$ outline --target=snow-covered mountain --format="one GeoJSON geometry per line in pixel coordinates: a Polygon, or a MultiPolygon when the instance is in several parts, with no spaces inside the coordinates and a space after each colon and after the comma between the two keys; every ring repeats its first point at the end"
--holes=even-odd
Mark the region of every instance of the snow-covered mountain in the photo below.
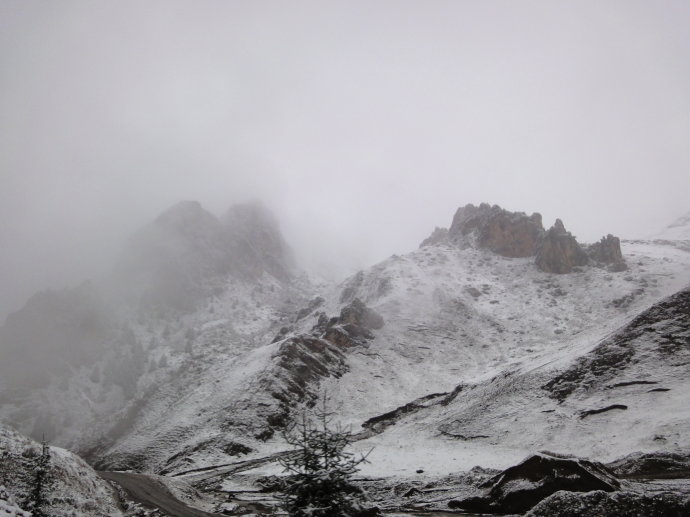
{"type": "Polygon", "coordinates": [[[335,285],[316,284],[299,272],[271,216],[258,205],[236,207],[219,219],[191,201],[171,208],[133,238],[113,274],[75,289],[37,295],[0,330],[0,352],[15,364],[0,378],[0,418],[35,436],[45,431],[53,442],[80,452],[101,467],[177,473],[264,455],[285,448],[279,433],[291,416],[326,391],[341,420],[362,433],[361,450],[376,446],[365,472],[381,475],[406,475],[420,468],[440,474],[480,465],[505,467],[535,450],[548,448],[611,459],[635,451],[690,447],[690,437],[681,431],[690,421],[683,404],[687,391],[687,287],[690,283],[690,252],[672,240],[622,241],[610,235],[589,246],[578,243],[559,219],[546,231],[540,216],[509,212],[493,205],[467,206],[459,209],[448,229],[438,228],[416,251],[391,257],[335,285]],[[43,362],[22,354],[26,346],[39,347],[43,362]]]}
{"type": "MultiPolygon", "coordinates": [[[[167,390],[176,379],[185,378],[217,359],[241,357],[258,346],[267,331],[276,332],[287,320],[292,308],[306,300],[312,289],[306,277],[298,276],[291,253],[270,214],[258,203],[233,207],[222,220],[205,211],[197,202],[186,202],[173,206],[131,238],[113,273],[74,288],[38,293],[21,310],[9,316],[0,331],[0,417],[36,438],[45,435],[54,443],[81,451],[113,440],[128,429],[128,425],[153,393],[167,390]]],[[[190,386],[179,386],[181,395],[190,386]]]]}

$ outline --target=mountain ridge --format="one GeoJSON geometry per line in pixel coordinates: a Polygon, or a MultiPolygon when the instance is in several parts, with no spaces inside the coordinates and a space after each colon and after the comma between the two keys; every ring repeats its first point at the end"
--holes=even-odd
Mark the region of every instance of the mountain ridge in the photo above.
{"type": "MultiPolygon", "coordinates": [[[[469,211],[482,217],[454,217],[454,232],[439,230],[417,250],[391,257],[334,285],[316,284],[295,271],[289,249],[262,208],[241,208],[229,218],[242,227],[227,238],[223,220],[205,212],[200,204],[191,202],[176,206],[152,223],[156,236],[161,228],[165,261],[171,256],[173,271],[191,271],[174,295],[188,297],[178,304],[148,296],[146,281],[126,292],[124,308],[102,309],[113,317],[102,344],[106,350],[98,362],[72,365],[69,375],[51,380],[49,388],[23,395],[1,390],[0,418],[17,423],[27,433],[53,429],[57,442],[83,452],[92,461],[104,465],[172,473],[280,450],[280,427],[322,390],[330,394],[344,424],[355,426],[433,393],[452,392],[459,385],[483,386],[511,371],[527,371],[539,365],[565,367],[655,303],[690,283],[690,254],[675,246],[645,241],[622,241],[606,236],[595,251],[574,242],[589,258],[565,275],[542,271],[534,261],[546,232],[539,217],[512,213],[484,204],[469,211]],[[384,324],[365,332],[349,326],[342,311],[357,301],[381,315],[384,324]],[[321,340],[332,348],[332,364],[300,386],[299,369],[309,362],[319,370],[327,357],[317,358],[321,340]],[[240,267],[225,265],[223,251],[228,242],[239,242],[240,267]],[[528,250],[518,257],[504,256],[489,248],[502,248],[502,242],[528,250]],[[518,235],[528,234],[526,247],[510,232],[516,223],[518,235]],[[595,259],[590,252],[613,256],[613,261],[595,259]],[[280,365],[286,353],[300,359],[280,365]],[[625,258],[627,270],[610,266],[625,258]],[[490,244],[481,244],[484,229],[490,244]]],[[[143,249],[152,252],[152,261],[144,260],[143,271],[158,263],[158,239],[143,238],[143,249]]],[[[385,437],[371,438],[381,451],[392,452],[388,436],[405,436],[396,424],[385,437]]],[[[479,458],[494,463],[497,457],[478,450],[451,467],[464,468],[479,458]]],[[[486,434],[481,428],[457,430],[445,427],[447,436],[479,437],[486,434]]],[[[525,451],[517,447],[511,451],[494,443],[507,459],[525,451]]],[[[387,458],[377,458],[383,468],[399,471],[387,458]]],[[[562,224],[555,224],[555,234],[571,238],[562,224]]],[[[417,458],[413,450],[403,462],[417,458]]]]}

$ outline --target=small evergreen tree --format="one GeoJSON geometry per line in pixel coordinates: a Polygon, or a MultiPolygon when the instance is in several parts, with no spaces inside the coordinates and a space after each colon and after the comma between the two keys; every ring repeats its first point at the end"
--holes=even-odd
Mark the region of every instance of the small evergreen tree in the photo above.
{"type": "Polygon", "coordinates": [[[33,477],[27,504],[28,508],[32,513],[33,517],[48,517],[45,511],[47,505],[46,494],[49,488],[50,482],[50,450],[44,438],[42,442],[42,447],[41,454],[37,456],[34,461],[33,472],[33,477]]]}
{"type": "Polygon", "coordinates": [[[345,450],[352,442],[352,433],[339,426],[332,428],[332,413],[327,410],[326,398],[324,397],[321,407],[315,412],[316,422],[309,420],[304,412],[299,423],[291,425],[284,434],[286,441],[296,449],[280,461],[288,476],[282,482],[282,504],[290,517],[355,517],[365,515],[377,515],[377,510],[365,510],[362,505],[364,498],[363,491],[352,483],[352,477],[358,470],[359,465],[367,461],[365,456],[358,457],[345,450]]]}

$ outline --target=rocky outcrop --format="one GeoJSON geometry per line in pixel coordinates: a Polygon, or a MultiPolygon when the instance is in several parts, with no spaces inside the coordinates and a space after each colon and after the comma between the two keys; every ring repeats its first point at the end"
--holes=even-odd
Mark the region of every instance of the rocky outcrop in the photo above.
{"type": "Polygon", "coordinates": [[[551,517],[555,516],[566,517],[621,516],[668,517],[684,517],[690,514],[690,497],[686,494],[678,494],[667,492],[648,494],[626,491],[615,492],[595,491],[584,493],[577,493],[561,491],[554,494],[537,505],[526,515],[530,517],[551,517]]]}
{"type": "Polygon", "coordinates": [[[434,245],[444,241],[448,238],[449,230],[446,228],[435,227],[435,228],[431,235],[422,241],[419,247],[421,248],[427,246],[434,245]]]}
{"type": "Polygon", "coordinates": [[[484,486],[489,491],[485,495],[462,500],[451,501],[448,507],[479,513],[524,513],[547,497],[561,490],[572,492],[587,492],[595,490],[610,492],[620,489],[620,483],[611,472],[599,463],[573,457],[562,457],[547,453],[539,453],[529,457],[521,463],[507,469],[487,482],[484,486]]]}
{"type": "Polygon", "coordinates": [[[280,388],[272,391],[272,395],[282,402],[287,403],[303,400],[307,394],[309,385],[323,378],[331,376],[339,377],[347,371],[346,359],[342,352],[326,340],[307,336],[301,335],[289,339],[282,343],[275,355],[276,366],[271,377],[279,382],[275,384],[280,388]]]}
{"type": "Polygon", "coordinates": [[[574,267],[586,265],[589,259],[586,252],[581,248],[574,236],[566,230],[561,220],[557,219],[554,225],[544,235],[539,244],[536,254],[535,262],[538,268],[545,272],[562,274],[571,272],[574,267]]]}
{"type": "Polygon", "coordinates": [[[384,319],[375,311],[367,307],[363,302],[356,298],[352,303],[342,309],[340,314],[339,323],[344,324],[350,324],[362,327],[371,330],[376,330],[382,328],[384,325],[384,319]]]}
{"type": "Polygon", "coordinates": [[[655,452],[647,453],[636,452],[606,465],[610,469],[620,478],[661,478],[665,479],[686,478],[690,470],[690,451],[678,452],[659,451],[655,452]]]}
{"type": "MultiPolygon", "coordinates": [[[[356,298],[348,305],[343,307],[339,316],[328,318],[325,313],[320,313],[317,324],[313,327],[310,335],[303,334],[290,337],[286,337],[291,330],[287,327],[281,331],[274,341],[283,340],[273,357],[275,366],[264,374],[261,382],[262,388],[278,401],[279,405],[271,410],[266,418],[266,426],[254,437],[264,440],[269,438],[278,430],[284,428],[290,417],[290,411],[298,402],[311,402],[318,397],[318,385],[321,380],[328,377],[340,377],[349,370],[345,351],[358,346],[365,346],[368,340],[374,337],[372,330],[380,329],[384,324],[383,317],[356,298]]],[[[323,300],[313,303],[318,306],[323,300]]]]}
{"type": "Polygon", "coordinates": [[[370,331],[382,328],[384,324],[383,318],[375,311],[369,308],[362,302],[356,298],[348,305],[342,309],[339,317],[332,318],[326,323],[323,317],[313,329],[323,332],[323,338],[332,343],[342,348],[349,348],[357,346],[365,345],[367,340],[372,339],[375,335],[370,331]]]}
{"type": "Polygon", "coordinates": [[[479,207],[469,204],[458,209],[449,230],[449,237],[456,242],[472,236],[477,247],[490,250],[505,257],[525,257],[534,256],[544,231],[540,214],[536,213],[529,216],[521,212],[511,212],[503,209],[496,205],[490,206],[483,202],[479,207]]]}
{"type": "Polygon", "coordinates": [[[554,400],[562,402],[574,393],[581,393],[602,388],[640,384],[639,379],[651,380],[649,364],[656,365],[665,364],[664,376],[671,376],[672,368],[683,368],[690,360],[690,350],[687,337],[690,333],[690,289],[685,289],[657,303],[640,314],[614,334],[604,340],[591,351],[578,359],[566,369],[542,386],[554,400]]]}
{"type": "Polygon", "coordinates": [[[537,267],[547,273],[569,273],[576,267],[586,265],[590,260],[605,265],[612,271],[622,271],[627,268],[620,249],[620,239],[609,234],[585,250],[565,228],[561,220],[557,219],[553,227],[544,232],[541,215],[537,212],[529,216],[522,212],[510,212],[498,206],[483,203],[478,206],[469,204],[456,210],[450,229],[438,228],[420,244],[420,248],[448,241],[464,246],[474,246],[481,249],[487,249],[502,256],[514,258],[534,256],[537,267]]]}
{"type": "Polygon", "coordinates": [[[601,264],[609,265],[609,269],[616,271],[623,271],[627,269],[627,265],[622,255],[619,238],[609,234],[598,242],[591,245],[586,250],[589,257],[594,261],[601,264]]]}

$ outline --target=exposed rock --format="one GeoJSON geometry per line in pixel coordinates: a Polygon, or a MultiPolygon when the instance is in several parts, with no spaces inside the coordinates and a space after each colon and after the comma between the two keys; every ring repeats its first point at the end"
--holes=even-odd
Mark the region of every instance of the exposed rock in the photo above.
{"type": "Polygon", "coordinates": [[[609,269],[613,271],[623,271],[627,269],[627,265],[623,257],[620,246],[620,239],[610,234],[609,234],[598,242],[591,245],[587,248],[587,253],[591,259],[598,263],[610,265],[609,269]]]}
{"type": "Polygon", "coordinates": [[[569,232],[567,232],[561,220],[557,219],[554,225],[544,235],[539,244],[536,255],[535,263],[540,270],[551,273],[556,273],[561,274],[570,273],[574,267],[586,265],[589,259],[587,254],[580,246],[574,236],[569,232]]]}
{"type": "MultiPolygon", "coordinates": [[[[317,398],[319,381],[328,377],[340,377],[349,369],[344,351],[350,348],[366,345],[367,340],[374,338],[372,330],[381,328],[384,323],[382,317],[359,300],[355,300],[341,310],[340,316],[329,318],[322,312],[318,313],[318,322],[312,329],[311,335],[299,335],[286,338],[293,329],[289,327],[282,328],[273,342],[283,340],[274,356],[275,365],[263,375],[262,388],[279,402],[279,406],[268,409],[265,418],[267,424],[255,438],[263,440],[269,439],[279,429],[283,428],[289,420],[291,410],[296,404],[305,401],[309,403],[317,398]]],[[[317,298],[310,305],[317,306],[323,304],[323,299],[317,298]]]]}
{"type": "Polygon", "coordinates": [[[565,517],[618,516],[643,517],[684,517],[690,514],[690,496],[677,494],[667,492],[647,495],[631,492],[616,492],[594,491],[586,493],[576,493],[564,491],[559,491],[538,504],[526,516],[531,517],[550,517],[554,516],[565,517]]]}
{"type": "Polygon", "coordinates": [[[240,443],[236,442],[230,442],[222,449],[225,453],[231,456],[236,456],[245,455],[250,453],[254,451],[252,448],[240,443]]]}
{"type": "Polygon", "coordinates": [[[369,419],[362,424],[362,428],[378,433],[393,425],[404,416],[441,403],[449,397],[450,393],[434,393],[420,398],[386,413],[377,416],[369,419]]]}
{"type": "MultiPolygon", "coordinates": [[[[366,340],[372,339],[374,336],[371,330],[380,329],[384,324],[383,318],[375,311],[369,308],[357,298],[352,303],[342,309],[339,317],[329,320],[324,331],[323,338],[331,343],[343,348],[350,348],[366,344],[366,340]]],[[[325,320],[320,318],[319,323],[315,326],[315,330],[320,331],[325,320]]]]}
{"type": "Polygon", "coordinates": [[[280,328],[278,332],[272,341],[272,343],[275,343],[284,339],[294,330],[294,327],[290,326],[285,326],[280,328]]]}
{"type": "MultiPolygon", "coordinates": [[[[681,365],[690,358],[690,349],[687,336],[690,331],[690,289],[685,289],[654,305],[637,316],[631,322],[576,361],[572,365],[541,387],[550,392],[551,397],[561,402],[574,393],[616,384],[615,380],[620,379],[624,382],[629,382],[624,374],[643,358],[652,358],[663,363],[669,362],[668,356],[674,356],[676,361],[681,365]]],[[[634,379],[640,378],[635,374],[634,379]]]]}
{"type": "Polygon", "coordinates": [[[606,465],[619,477],[630,478],[653,478],[660,479],[687,478],[690,471],[690,454],[687,450],[685,453],[677,452],[658,451],[651,453],[634,453],[606,465]]]}
{"type": "Polygon", "coordinates": [[[588,492],[594,490],[610,492],[620,489],[620,483],[611,472],[599,463],[573,457],[563,457],[541,452],[529,457],[521,463],[507,469],[487,482],[483,487],[489,489],[487,495],[461,500],[454,500],[449,503],[449,507],[482,513],[521,513],[525,512],[550,495],[561,490],[573,492],[588,492]]]}
{"type": "Polygon", "coordinates": [[[483,202],[479,207],[469,204],[458,209],[449,230],[449,235],[452,240],[459,241],[472,234],[478,248],[484,248],[506,257],[526,257],[535,255],[541,237],[544,231],[540,214],[535,213],[528,217],[525,213],[507,211],[496,205],[491,206],[483,202]]]}
{"type": "Polygon", "coordinates": [[[301,401],[315,399],[318,382],[323,378],[332,376],[339,377],[348,370],[345,356],[337,347],[325,340],[309,336],[302,335],[291,338],[282,343],[274,356],[275,366],[264,376],[262,388],[268,392],[284,406],[280,411],[268,417],[270,429],[282,427],[286,422],[288,414],[287,408],[301,401]],[[282,415],[279,419],[276,415],[282,415]]]}
{"type": "Polygon", "coordinates": [[[449,235],[449,230],[446,228],[435,227],[435,228],[431,235],[422,241],[419,247],[421,248],[423,247],[437,244],[447,239],[449,235]]]}
{"type": "Polygon", "coordinates": [[[339,322],[345,324],[352,324],[363,327],[367,329],[377,330],[384,326],[384,320],[377,312],[367,307],[363,302],[358,299],[355,299],[347,306],[342,309],[339,322]]]}
{"type": "Polygon", "coordinates": [[[604,407],[590,410],[581,411],[580,418],[583,419],[589,416],[606,412],[613,410],[627,410],[628,406],[621,404],[615,404],[604,407]]]}
{"type": "Polygon", "coordinates": [[[373,334],[366,329],[355,325],[348,325],[346,326],[334,326],[327,329],[324,335],[324,339],[341,348],[351,348],[365,344],[366,340],[374,338],[373,334]]]}

